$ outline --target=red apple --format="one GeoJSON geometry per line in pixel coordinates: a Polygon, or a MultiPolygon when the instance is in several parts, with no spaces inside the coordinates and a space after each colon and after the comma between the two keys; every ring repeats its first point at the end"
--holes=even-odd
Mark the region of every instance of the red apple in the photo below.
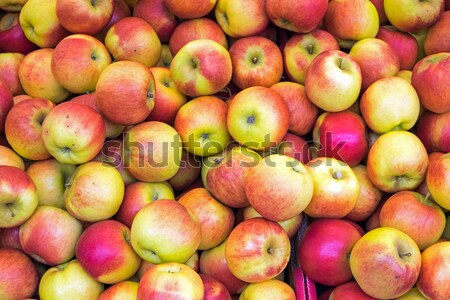
{"type": "Polygon", "coordinates": [[[423,114],[423,116],[419,120],[417,126],[417,131],[416,133],[424,145],[428,152],[450,152],[450,111],[445,113],[441,113],[439,114],[428,111],[423,114]]]}
{"type": "Polygon", "coordinates": [[[192,1],[182,2],[175,0],[163,0],[168,9],[176,16],[182,19],[190,19],[199,18],[204,16],[211,12],[215,5],[218,0],[198,0],[192,1]]]}
{"type": "Polygon", "coordinates": [[[18,96],[16,95],[24,94],[25,92],[20,81],[18,71],[19,71],[19,67],[22,61],[25,56],[20,53],[0,53],[0,81],[3,81],[9,88],[13,96],[18,96]]]}
{"type": "Polygon", "coordinates": [[[168,182],[173,189],[178,192],[183,191],[192,184],[198,179],[201,172],[201,159],[198,157],[188,152],[183,150],[183,151],[180,163],[180,167],[177,173],[173,177],[168,180],[168,182]]]}
{"type": "Polygon", "coordinates": [[[429,191],[432,197],[442,208],[446,209],[450,209],[450,200],[448,196],[450,189],[450,154],[446,153],[437,157],[430,162],[426,175],[426,183],[429,191]]]}
{"type": "Polygon", "coordinates": [[[26,54],[39,48],[34,44],[29,40],[27,39],[19,22],[19,13],[5,13],[0,19],[0,52],[6,52],[26,54]]]}
{"type": "Polygon", "coordinates": [[[429,55],[441,52],[450,52],[450,32],[449,28],[450,24],[450,11],[445,11],[440,17],[435,24],[434,24],[428,29],[426,37],[424,43],[424,49],[426,54],[429,55]]]}
{"type": "Polygon", "coordinates": [[[124,18],[129,17],[131,16],[131,12],[129,7],[125,1],[126,0],[113,0],[113,10],[112,15],[109,21],[103,28],[100,32],[95,35],[95,37],[101,41],[104,41],[104,39],[109,29],[120,20],[124,18]]]}
{"type": "Polygon", "coordinates": [[[280,143],[278,147],[278,153],[284,155],[294,158],[301,162],[302,164],[306,164],[308,162],[312,159],[312,152],[309,146],[307,141],[300,137],[291,133],[287,133],[280,143]]]}
{"type": "Polygon", "coordinates": [[[353,281],[349,281],[349,282],[341,284],[334,288],[334,289],[331,293],[327,299],[328,300],[377,300],[377,299],[370,296],[365,293],[359,286],[357,282],[353,281]]]}
{"type": "Polygon", "coordinates": [[[4,133],[4,126],[7,115],[10,110],[13,106],[13,97],[11,92],[8,86],[0,80],[0,133],[4,133]]]}
{"type": "Polygon", "coordinates": [[[17,227],[5,228],[0,229],[0,248],[14,248],[22,251],[22,248],[20,244],[19,232],[20,226],[15,226],[17,227]]]}
{"type": "Polygon", "coordinates": [[[126,158],[127,159],[125,150],[124,145],[125,139],[110,139],[106,140],[100,153],[97,157],[103,162],[105,162],[113,166],[118,170],[122,177],[125,186],[136,181],[136,180],[130,173],[127,167],[126,162],[127,164],[126,158]]]}
{"type": "Polygon", "coordinates": [[[133,299],[137,299],[137,296],[138,282],[130,281],[122,281],[113,285],[112,285],[103,291],[101,295],[99,296],[98,300],[110,300],[133,299]]]}
{"type": "Polygon", "coordinates": [[[204,300],[231,300],[231,298],[230,294],[228,290],[223,283],[211,276],[204,274],[199,274],[204,286],[204,300]]]}

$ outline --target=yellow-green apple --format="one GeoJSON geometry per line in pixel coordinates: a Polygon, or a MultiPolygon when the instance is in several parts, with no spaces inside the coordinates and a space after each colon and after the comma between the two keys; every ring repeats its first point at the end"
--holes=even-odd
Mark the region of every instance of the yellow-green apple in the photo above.
{"type": "Polygon", "coordinates": [[[245,146],[255,150],[262,150],[275,146],[280,142],[287,132],[289,125],[289,111],[287,105],[279,94],[272,89],[260,86],[255,86],[244,89],[234,96],[229,104],[227,118],[227,127],[230,134],[236,141],[245,146]]]}
{"type": "Polygon", "coordinates": [[[5,53],[11,53],[26,54],[34,50],[38,49],[38,46],[34,44],[29,40],[27,39],[19,22],[19,12],[4,13],[0,18],[0,52],[5,53]]]}
{"type": "Polygon", "coordinates": [[[131,240],[134,250],[145,260],[157,264],[165,262],[176,262],[183,263],[187,261],[197,250],[201,240],[201,226],[197,219],[181,204],[174,200],[168,199],[162,199],[150,203],[144,207],[136,214],[131,227],[131,240]]]}
{"type": "Polygon", "coordinates": [[[372,38],[376,36],[379,28],[379,18],[377,10],[371,1],[367,0],[334,0],[329,3],[327,11],[323,19],[324,25],[327,31],[331,33],[339,42],[343,48],[350,48],[354,41],[358,41],[367,38],[372,38]]]}
{"type": "Polygon", "coordinates": [[[139,0],[136,4],[133,10],[133,16],[136,17],[141,18],[148,22],[151,26],[156,32],[161,42],[166,43],[168,42],[179,21],[172,12],[168,9],[163,0],[139,0]]]}
{"type": "Polygon", "coordinates": [[[70,92],[60,85],[53,75],[51,65],[54,49],[52,48],[43,48],[31,52],[25,56],[20,65],[18,70],[18,74],[22,88],[29,96],[39,98],[45,98],[55,103],[59,103],[66,99],[70,94],[70,92]]]}
{"type": "Polygon", "coordinates": [[[58,265],[66,262],[70,260],[74,257],[77,242],[83,230],[82,223],[72,216],[65,210],[60,208],[49,206],[39,206],[28,220],[20,226],[19,235],[21,246],[24,252],[35,260],[41,263],[52,266],[58,265]]]}
{"type": "Polygon", "coordinates": [[[184,150],[183,149],[180,163],[180,167],[177,173],[171,178],[167,181],[170,185],[175,191],[179,192],[184,190],[196,181],[199,176],[201,172],[201,167],[202,163],[200,158],[184,150]]]}
{"type": "Polygon", "coordinates": [[[64,38],[70,34],[60,23],[56,13],[56,4],[57,0],[27,0],[27,1],[20,11],[19,22],[27,39],[41,48],[53,48],[64,38]]]}
{"type": "Polygon", "coordinates": [[[150,70],[154,77],[155,83],[155,87],[154,106],[150,114],[146,120],[151,121],[160,121],[172,125],[179,110],[187,101],[186,96],[178,90],[170,75],[170,70],[165,67],[152,67],[150,70]]]}
{"type": "Polygon", "coordinates": [[[232,81],[241,89],[243,89],[254,86],[261,86],[268,87],[280,81],[283,71],[283,65],[282,54],[277,44],[267,38],[259,36],[251,36],[249,37],[244,37],[239,39],[230,47],[229,51],[232,63],[232,81]]]}
{"type": "Polygon", "coordinates": [[[168,262],[157,265],[154,265],[145,272],[139,283],[137,296],[136,300],[168,299],[191,300],[204,300],[204,288],[202,280],[197,272],[185,265],[175,262],[168,262]]]}
{"type": "Polygon", "coordinates": [[[416,38],[418,45],[418,54],[417,61],[421,60],[422,59],[426,56],[424,45],[426,37],[428,30],[428,28],[427,28],[414,32],[409,32],[416,38]]]}
{"type": "Polygon", "coordinates": [[[125,280],[110,286],[101,293],[98,299],[99,300],[116,300],[133,299],[137,299],[137,291],[139,283],[133,281],[125,280]]]}
{"type": "MultiPolygon", "coordinates": [[[[97,104],[97,97],[95,92],[91,92],[93,93],[88,93],[84,94],[71,98],[70,102],[71,101],[87,105],[91,107],[95,110],[100,113],[100,111],[97,104]]],[[[124,129],[123,125],[116,124],[112,122],[105,118],[103,118],[103,119],[105,123],[105,127],[106,131],[105,136],[106,139],[113,139],[117,137],[122,133],[124,129]]]]}
{"type": "Polygon", "coordinates": [[[389,22],[398,29],[404,32],[415,32],[429,27],[439,19],[444,9],[445,4],[444,0],[433,0],[424,2],[420,1],[417,2],[389,0],[384,0],[384,9],[389,22]]]}
{"type": "Polygon", "coordinates": [[[379,21],[380,25],[383,25],[388,23],[388,20],[386,14],[384,10],[384,0],[369,0],[373,3],[377,10],[379,17],[379,21]]]}
{"type": "Polygon", "coordinates": [[[318,217],[339,218],[343,217],[352,211],[356,204],[360,191],[360,184],[355,174],[349,165],[341,161],[334,158],[324,157],[318,157],[308,162],[305,166],[312,176],[313,186],[313,193],[311,201],[304,211],[309,216],[317,218],[318,217]]]}
{"type": "Polygon", "coordinates": [[[303,164],[305,164],[312,159],[312,152],[309,146],[307,141],[300,137],[296,135],[292,134],[288,132],[285,136],[280,143],[278,147],[278,154],[285,155],[296,159],[303,164]]]}
{"type": "Polygon", "coordinates": [[[0,146],[0,165],[3,165],[16,167],[22,170],[25,170],[25,164],[23,159],[13,150],[9,147],[1,145],[0,146]]]}
{"type": "Polygon", "coordinates": [[[356,243],[353,248],[350,255],[350,265],[351,271],[356,281],[363,291],[374,298],[385,299],[391,299],[399,296],[410,290],[416,282],[421,268],[421,256],[420,251],[413,239],[398,229],[387,227],[381,227],[372,230],[363,235],[356,243]]]}
{"type": "Polygon", "coordinates": [[[123,125],[131,125],[139,123],[143,121],[148,117],[154,106],[155,102],[155,80],[149,68],[140,63],[131,61],[117,61],[107,66],[100,75],[96,86],[97,104],[103,116],[112,122],[123,125]]]}
{"type": "Polygon", "coordinates": [[[120,173],[111,165],[105,162],[91,161],[86,163],[79,165],[74,172],[66,189],[65,194],[65,207],[69,213],[81,221],[94,222],[111,218],[118,210],[123,200],[124,194],[124,183],[120,173]]]}
{"type": "Polygon", "coordinates": [[[369,151],[367,159],[367,169],[370,180],[381,190],[388,193],[394,193],[403,190],[412,190],[418,187],[425,178],[429,161],[427,152],[424,146],[418,137],[409,131],[390,131],[380,136],[375,142],[369,151]]]}
{"type": "Polygon", "coordinates": [[[340,112],[326,112],[322,114],[316,119],[313,130],[313,140],[317,148],[317,155],[323,157],[332,157],[342,161],[352,167],[361,162],[366,156],[368,151],[367,134],[367,129],[363,118],[357,114],[350,111],[344,111],[340,112]]]}
{"type": "Polygon", "coordinates": [[[5,135],[13,150],[24,158],[31,160],[43,160],[51,157],[44,144],[42,137],[42,124],[46,116],[55,106],[55,104],[49,100],[40,98],[31,98],[33,99],[28,99],[14,105],[8,114],[5,123],[5,135]]]}
{"type": "Polygon", "coordinates": [[[416,286],[412,288],[409,291],[402,295],[394,299],[395,300],[427,300],[424,295],[420,292],[416,286]]]}
{"type": "Polygon", "coordinates": [[[127,154],[126,153],[127,149],[124,149],[124,139],[110,139],[106,140],[100,153],[97,157],[100,161],[105,162],[113,166],[118,170],[121,175],[124,182],[125,186],[136,181],[136,180],[130,173],[126,167],[125,168],[124,158],[127,154]]]}
{"type": "Polygon", "coordinates": [[[263,282],[253,283],[249,284],[242,292],[239,297],[239,300],[255,300],[266,299],[289,300],[293,300],[297,299],[294,291],[292,287],[287,283],[277,279],[271,279],[263,282]]]}
{"type": "Polygon", "coordinates": [[[355,43],[348,54],[357,62],[361,69],[362,79],[362,91],[366,90],[371,84],[380,79],[383,78],[396,75],[400,70],[400,60],[397,54],[391,46],[386,42],[378,38],[366,38],[355,43]]]}
{"type": "Polygon", "coordinates": [[[259,162],[261,158],[257,152],[245,147],[234,147],[223,152],[223,157],[217,158],[216,163],[212,164],[205,176],[206,185],[213,196],[222,203],[233,208],[245,207],[249,205],[244,189],[248,171],[259,162]]]}
{"type": "Polygon", "coordinates": [[[349,262],[349,256],[352,249],[355,244],[362,236],[355,226],[348,221],[333,218],[329,219],[320,219],[315,221],[308,225],[303,235],[298,251],[299,262],[306,276],[316,282],[329,286],[335,286],[346,282],[352,278],[349,262]]]}
{"type": "Polygon", "coordinates": [[[268,17],[276,26],[293,32],[302,33],[308,33],[320,26],[327,10],[329,1],[325,0],[312,1],[302,0],[298,1],[294,0],[266,0],[266,9],[268,17]]]}
{"type": "Polygon", "coordinates": [[[241,293],[241,292],[247,284],[247,283],[239,279],[231,273],[229,266],[227,263],[225,255],[226,241],[217,246],[213,248],[203,251],[200,257],[200,273],[208,275],[218,280],[224,284],[228,290],[231,295],[241,293]]]}
{"type": "Polygon", "coordinates": [[[215,41],[221,45],[226,49],[228,49],[228,42],[225,34],[222,30],[220,26],[214,21],[210,19],[205,17],[206,18],[201,18],[186,20],[183,21],[179,24],[177,26],[170,37],[169,42],[169,48],[173,56],[185,45],[189,42],[193,40],[200,39],[210,39],[215,41]]]}
{"type": "Polygon", "coordinates": [[[203,17],[213,10],[216,4],[217,0],[198,0],[185,2],[181,2],[176,0],[163,0],[166,6],[173,14],[179,18],[184,19],[191,19],[203,17]]]}
{"type": "Polygon", "coordinates": [[[225,248],[225,258],[231,273],[238,278],[246,282],[252,283],[265,281],[273,278],[283,272],[289,260],[291,247],[289,237],[282,227],[277,223],[261,217],[246,220],[238,224],[233,230],[226,241],[225,248]]]}
{"type": "Polygon", "coordinates": [[[440,17],[437,22],[428,28],[426,37],[424,43],[424,49],[426,54],[429,55],[441,52],[450,52],[450,12],[445,10],[440,17]]]}
{"type": "Polygon", "coordinates": [[[416,62],[418,55],[418,44],[416,39],[411,34],[400,31],[393,26],[389,25],[385,25],[380,27],[376,38],[380,39],[386,42],[391,46],[393,50],[397,55],[399,59],[400,66],[400,70],[411,70],[416,62]]]}
{"type": "Polygon", "coordinates": [[[174,193],[170,185],[166,182],[151,183],[138,181],[129,184],[125,188],[123,200],[119,209],[114,218],[129,227],[131,227],[134,218],[140,209],[141,209],[146,205],[154,201],[161,199],[175,199],[174,193]]]}
{"type": "Polygon", "coordinates": [[[450,152],[450,111],[445,113],[441,113],[439,114],[428,111],[422,115],[417,124],[417,129],[416,134],[421,140],[428,152],[434,152],[436,151],[445,153],[450,152]]]}
{"type": "Polygon", "coordinates": [[[209,156],[223,151],[231,139],[227,129],[226,117],[227,117],[228,106],[225,102],[218,98],[213,96],[201,96],[190,101],[183,105],[179,110],[175,119],[174,126],[181,138],[183,145],[188,152],[200,156],[209,156]]]}
{"type": "Polygon", "coordinates": [[[300,34],[293,34],[286,43],[283,49],[283,54],[284,70],[288,79],[297,83],[304,84],[307,71],[310,64],[315,57],[322,52],[329,50],[339,50],[339,45],[336,39],[327,31],[320,29],[316,29],[308,33],[300,34]]]}
{"type": "Polygon", "coordinates": [[[424,295],[426,299],[438,300],[439,299],[447,299],[450,295],[450,288],[447,283],[450,278],[450,241],[436,243],[429,247],[422,252],[422,266],[417,283],[418,290],[424,295]]]}
{"type": "Polygon", "coordinates": [[[380,212],[380,225],[384,227],[390,227],[398,229],[405,233],[415,241],[421,251],[428,247],[437,242],[441,236],[444,230],[446,222],[445,215],[441,207],[436,204],[433,200],[416,192],[410,191],[401,191],[392,195],[383,205],[380,212]]]}
{"type": "Polygon", "coordinates": [[[344,110],[350,107],[357,99],[361,89],[362,77],[361,68],[355,60],[345,52],[338,50],[327,50],[316,56],[311,63],[306,74],[305,83],[306,94],[310,101],[325,111],[336,112],[344,110]]]}
{"type": "Polygon", "coordinates": [[[0,248],[0,267],[2,275],[0,282],[0,297],[4,300],[13,300],[31,297],[35,294],[40,280],[38,272],[31,259],[21,251],[13,248],[0,248]]]}
{"type": "Polygon", "coordinates": [[[366,220],[375,210],[380,202],[383,195],[383,192],[374,185],[369,179],[366,165],[360,164],[353,167],[351,167],[360,184],[360,193],[356,201],[355,206],[350,213],[345,216],[345,218],[356,222],[360,222],[366,220]]]}
{"type": "Polygon", "coordinates": [[[170,66],[170,64],[173,58],[172,54],[171,54],[169,46],[166,44],[162,44],[161,47],[161,56],[156,66],[158,67],[162,67],[169,68],[170,66]]]}
{"type": "Polygon", "coordinates": [[[399,130],[409,130],[415,125],[418,119],[420,110],[420,102],[418,94],[412,85],[405,80],[397,76],[389,76],[378,80],[369,86],[360,99],[360,110],[366,124],[372,131],[378,134],[382,134],[390,131],[399,130]]]}
{"type": "Polygon", "coordinates": [[[105,124],[101,115],[92,108],[86,105],[70,101],[59,104],[48,113],[42,124],[42,138],[49,153],[61,163],[80,164],[87,162],[96,156],[101,149],[105,138],[105,124]]]}
{"type": "Polygon", "coordinates": [[[124,140],[125,153],[124,164],[132,176],[139,180],[149,182],[159,182],[167,180],[174,176],[178,171],[180,166],[182,153],[182,142],[180,136],[174,128],[162,122],[156,121],[147,121],[134,126],[125,133],[124,140]]]}
{"type": "Polygon", "coordinates": [[[11,228],[23,224],[35,211],[38,205],[38,194],[35,185],[30,177],[21,169],[16,167],[1,165],[0,168],[0,212],[0,228],[11,228]]]}
{"type": "Polygon", "coordinates": [[[229,207],[224,205],[218,201],[204,188],[197,188],[184,193],[177,201],[184,206],[188,210],[190,214],[194,215],[200,224],[201,228],[201,240],[198,249],[201,250],[206,250],[217,246],[223,242],[229,235],[233,228],[235,221],[234,213],[229,207]]]}
{"type": "Polygon", "coordinates": [[[104,290],[104,286],[102,283],[98,282],[85,272],[76,259],[64,264],[49,268],[43,275],[39,283],[39,296],[41,300],[52,300],[57,299],[76,300],[80,299],[89,300],[97,300],[99,296],[104,290]]]}
{"type": "Polygon", "coordinates": [[[161,55],[161,43],[154,29],[143,19],[136,17],[128,17],[120,20],[109,29],[105,37],[105,44],[107,48],[112,55],[115,61],[132,61],[140,63],[148,67],[152,67],[156,65],[161,55]]]}
{"type": "Polygon", "coordinates": [[[263,158],[259,163],[248,170],[244,186],[245,194],[251,206],[260,214],[267,219],[278,222],[288,220],[301,213],[310,203],[313,193],[313,179],[303,164],[296,159],[283,155],[273,154],[263,158]],[[263,183],[270,181],[269,185],[263,183]]]}
{"type": "Polygon", "coordinates": [[[20,11],[23,6],[26,2],[28,0],[4,0],[0,1],[0,9],[4,10],[8,12],[16,12],[20,11]]]}
{"type": "Polygon", "coordinates": [[[215,16],[218,23],[227,36],[235,38],[258,35],[269,25],[269,19],[266,12],[265,1],[261,0],[252,0],[244,2],[238,1],[218,0],[215,9],[215,16]]]}
{"type": "Polygon", "coordinates": [[[84,34],[74,34],[65,38],[55,47],[51,61],[51,69],[55,78],[60,85],[72,93],[82,93],[94,91],[98,80],[102,72],[111,62],[111,57],[105,45],[97,39],[91,36],[84,34]]]}
{"type": "Polygon", "coordinates": [[[60,208],[64,208],[64,195],[66,188],[75,169],[75,165],[69,164],[62,164],[52,157],[51,159],[33,162],[28,166],[26,172],[30,177],[36,186],[39,199],[39,205],[53,206],[60,208]]]}
{"type": "Polygon", "coordinates": [[[106,220],[92,223],[81,235],[76,246],[76,256],[79,263],[88,274],[97,281],[106,284],[113,284],[127,280],[135,274],[140,266],[141,260],[132,247],[130,239],[130,229],[120,222],[113,220],[106,220]]]}
{"type": "Polygon", "coordinates": [[[232,73],[232,64],[230,55],[224,47],[215,41],[208,39],[200,39],[189,42],[181,48],[173,58],[170,65],[170,74],[173,80],[180,91],[188,96],[194,97],[206,95],[211,95],[216,93],[225,87],[231,81],[232,73]]]}
{"type": "Polygon", "coordinates": [[[232,299],[230,294],[228,290],[224,284],[218,280],[211,276],[204,274],[200,274],[199,272],[199,275],[202,280],[204,288],[204,300],[230,300],[232,299]]]}
{"type": "Polygon", "coordinates": [[[450,53],[443,52],[429,55],[417,62],[412,71],[411,82],[418,94],[422,105],[428,110],[437,113],[442,113],[450,111],[450,86],[445,82],[450,73],[450,53]]]}
{"type": "Polygon", "coordinates": [[[356,281],[350,281],[339,285],[333,289],[327,300],[377,300],[377,299],[368,295],[361,289],[356,281]]]}
{"type": "Polygon", "coordinates": [[[445,153],[447,154],[442,155],[431,161],[426,174],[426,183],[429,191],[434,200],[444,209],[449,210],[450,208],[450,200],[448,196],[450,189],[450,153],[445,153]]]}
{"type": "Polygon", "coordinates": [[[4,82],[0,80],[0,133],[4,132],[4,126],[7,115],[9,111],[10,111],[14,104],[13,100],[13,96],[8,86],[4,82]]]}
{"type": "Polygon", "coordinates": [[[25,56],[23,54],[15,52],[16,53],[9,52],[7,53],[0,53],[0,80],[7,85],[10,90],[13,97],[25,93],[23,89],[20,81],[18,72],[20,64],[25,56]]]}
{"type": "Polygon", "coordinates": [[[80,33],[94,35],[104,28],[111,18],[114,9],[113,0],[80,1],[72,0],[56,0],[56,15],[59,21],[64,28],[73,33],[80,33]],[[83,23],[79,21],[83,19],[83,23]]]}

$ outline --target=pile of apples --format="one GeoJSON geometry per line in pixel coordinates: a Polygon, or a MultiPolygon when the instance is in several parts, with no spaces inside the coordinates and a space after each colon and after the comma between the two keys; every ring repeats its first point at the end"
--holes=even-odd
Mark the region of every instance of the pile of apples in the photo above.
{"type": "Polygon", "coordinates": [[[86,300],[181,299],[192,300],[279,300],[450,299],[450,31],[450,0],[189,0],[0,0],[0,300],[86,300]]]}

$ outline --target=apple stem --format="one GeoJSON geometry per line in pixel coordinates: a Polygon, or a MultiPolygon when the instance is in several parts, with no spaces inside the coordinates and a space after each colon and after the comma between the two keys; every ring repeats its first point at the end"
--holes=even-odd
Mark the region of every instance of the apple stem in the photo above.
{"type": "Polygon", "coordinates": [[[336,172],[336,171],[332,173],[332,177],[335,179],[342,179],[342,174],[340,172],[336,172]]]}
{"type": "Polygon", "coordinates": [[[399,254],[400,257],[410,257],[412,255],[409,251],[408,253],[399,254]]]}
{"type": "Polygon", "coordinates": [[[11,206],[11,203],[8,203],[7,205],[11,213],[11,217],[15,217],[16,215],[13,210],[11,206]]]}
{"type": "Polygon", "coordinates": [[[431,197],[431,195],[428,191],[426,195],[425,194],[425,198],[424,201],[425,199],[424,203],[425,202],[431,197]]]}

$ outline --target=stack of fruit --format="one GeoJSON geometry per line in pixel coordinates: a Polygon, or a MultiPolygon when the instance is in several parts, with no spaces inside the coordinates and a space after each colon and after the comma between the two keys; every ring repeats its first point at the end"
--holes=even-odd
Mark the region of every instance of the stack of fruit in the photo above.
{"type": "Polygon", "coordinates": [[[319,291],[322,299],[450,299],[450,115],[450,0],[189,0],[0,0],[0,300],[149,299],[261,300],[316,299],[319,291]]]}

